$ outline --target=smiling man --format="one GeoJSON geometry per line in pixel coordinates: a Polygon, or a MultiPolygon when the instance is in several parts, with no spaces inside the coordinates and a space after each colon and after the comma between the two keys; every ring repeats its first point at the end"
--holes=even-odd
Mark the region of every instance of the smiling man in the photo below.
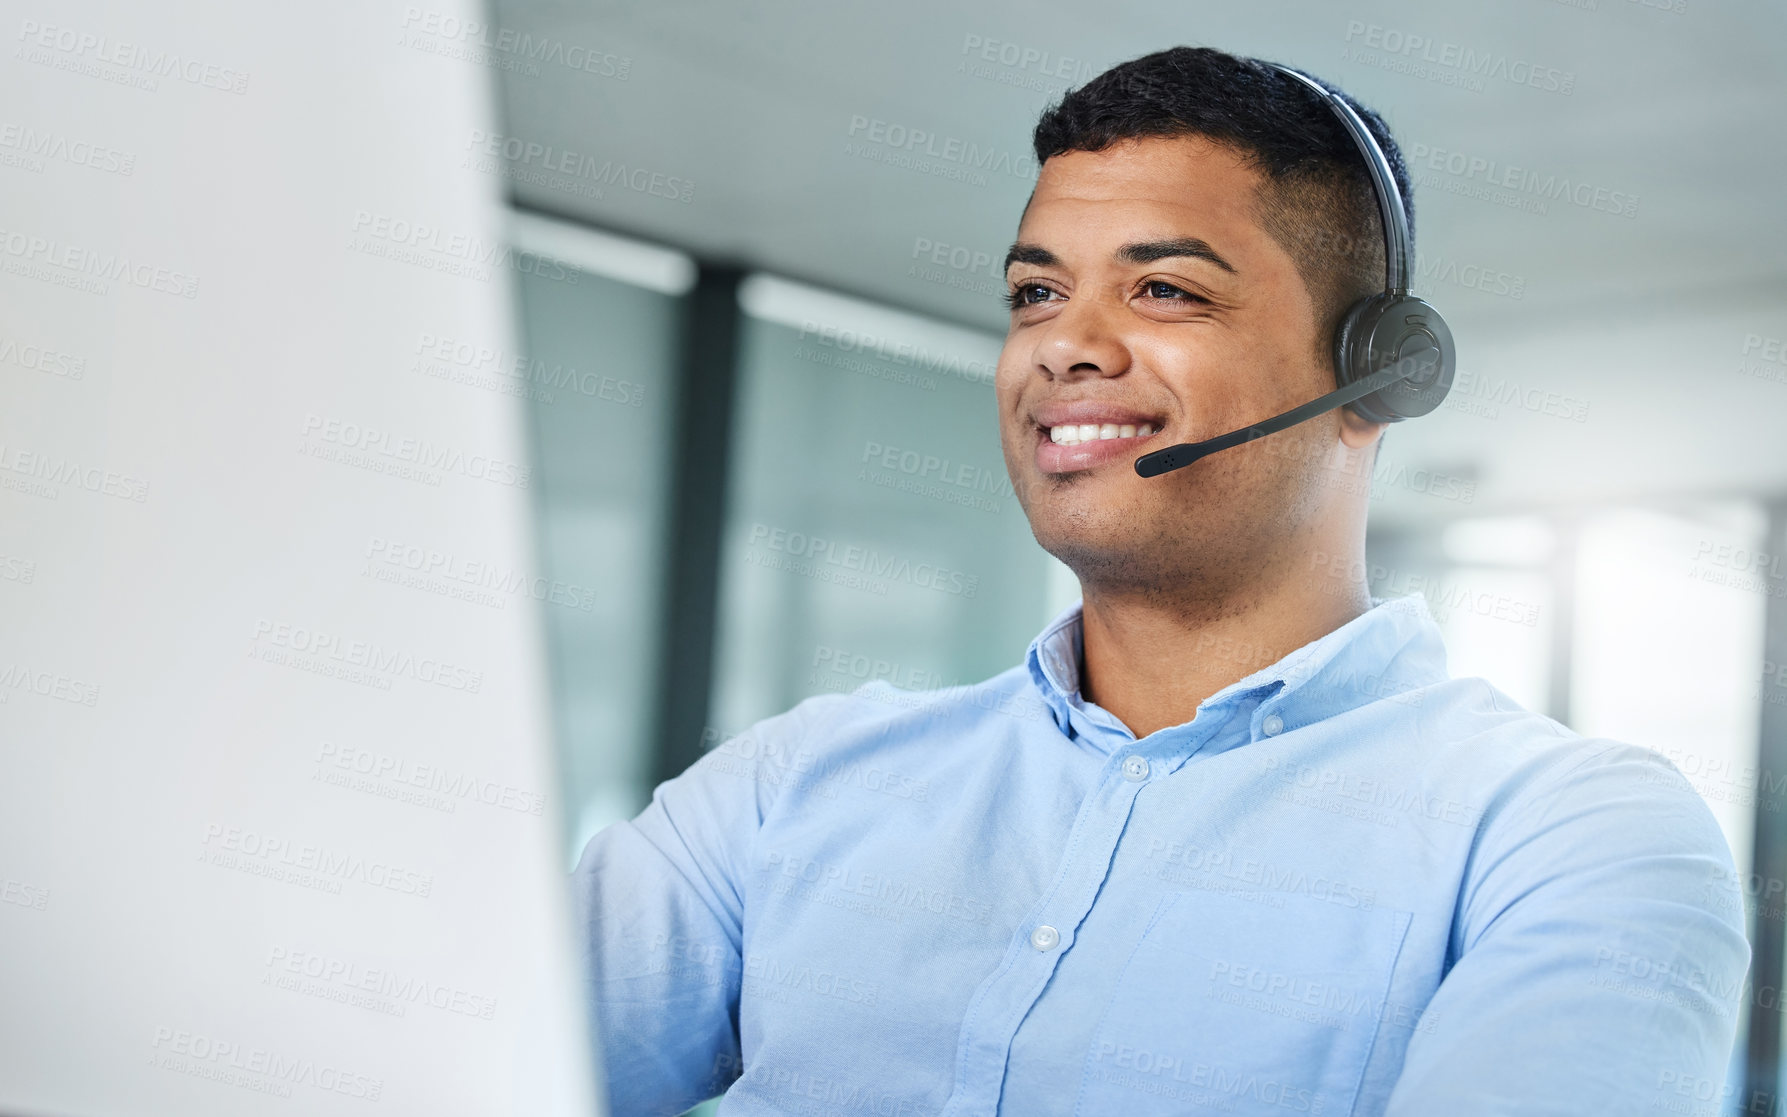
{"type": "MultiPolygon", "coordinates": [[[[996,381],[1004,459],[1038,542],[1078,575],[1084,599],[1044,628],[1020,665],[977,686],[912,695],[876,683],[849,696],[820,696],[753,727],[659,788],[645,812],[594,837],[576,871],[590,977],[616,1114],[674,1113],[723,1090],[720,1113],[1008,1114],[1637,1114],[1717,1095],[1731,1049],[1748,952],[1733,862],[1710,813],[1670,764],[1644,749],[1576,736],[1476,679],[1448,677],[1440,634],[1419,598],[1374,602],[1362,577],[1369,469],[1384,426],[1339,409],[1160,476],[1138,476],[1139,455],[1254,424],[1336,388],[1333,335],[1349,305],[1382,289],[1384,234],[1358,148],[1315,91],[1258,61],[1180,47],[1115,67],[1046,112],[1034,136],[1041,170],[1008,260],[1011,322],[996,381]]],[[[1368,123],[1408,192],[1388,131],[1368,112],[1368,123]]]]}

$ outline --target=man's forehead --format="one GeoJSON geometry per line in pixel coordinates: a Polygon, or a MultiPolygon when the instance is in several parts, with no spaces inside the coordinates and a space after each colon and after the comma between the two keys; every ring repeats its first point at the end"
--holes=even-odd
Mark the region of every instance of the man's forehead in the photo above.
{"type": "Polygon", "coordinates": [[[1177,256],[1202,259],[1233,275],[1237,270],[1230,261],[1236,238],[1251,239],[1237,227],[1237,221],[1253,230],[1260,174],[1235,150],[1198,136],[1173,136],[1127,141],[1093,152],[1073,151],[1049,158],[1020,220],[1016,239],[1005,260],[1053,267],[1071,246],[1084,247],[1090,239],[1102,242],[1099,254],[1126,265],[1177,256]],[[1227,258],[1212,241],[1230,243],[1227,258]]]}
{"type": "Polygon", "coordinates": [[[1204,177],[1231,179],[1238,185],[1254,186],[1261,178],[1243,151],[1231,145],[1196,134],[1122,139],[1096,151],[1074,150],[1051,156],[1041,165],[1032,199],[1056,193],[1118,188],[1135,183],[1160,183],[1164,173],[1180,174],[1189,171],[1204,177]]]}
{"type": "Polygon", "coordinates": [[[1095,152],[1073,151],[1047,159],[1018,223],[1018,241],[1033,240],[1034,225],[1056,221],[1079,226],[1100,208],[1120,206],[1138,214],[1146,211],[1221,214],[1228,218],[1250,219],[1255,212],[1262,175],[1236,149],[1195,137],[1155,137],[1119,143],[1095,152]]]}

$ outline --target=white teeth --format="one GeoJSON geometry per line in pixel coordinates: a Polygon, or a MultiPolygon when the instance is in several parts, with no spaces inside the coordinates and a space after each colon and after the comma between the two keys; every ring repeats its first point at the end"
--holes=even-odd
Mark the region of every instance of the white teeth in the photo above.
{"type": "Polygon", "coordinates": [[[1127,424],[1107,423],[1102,424],[1074,424],[1051,427],[1048,432],[1050,440],[1056,444],[1075,445],[1084,442],[1119,438],[1146,437],[1154,433],[1153,424],[1127,424]]]}

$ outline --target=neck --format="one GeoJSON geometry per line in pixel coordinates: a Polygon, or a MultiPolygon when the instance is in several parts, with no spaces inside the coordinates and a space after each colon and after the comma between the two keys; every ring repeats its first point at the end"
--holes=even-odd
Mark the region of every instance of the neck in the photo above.
{"type": "Polygon", "coordinates": [[[1178,595],[1082,584],[1084,606],[1081,693],[1120,719],[1138,739],[1161,729],[1191,721],[1199,704],[1213,694],[1358,617],[1371,608],[1364,573],[1362,533],[1342,550],[1325,553],[1345,556],[1346,562],[1310,563],[1311,551],[1291,556],[1245,578],[1230,592],[1212,594],[1195,585],[1178,595]]]}

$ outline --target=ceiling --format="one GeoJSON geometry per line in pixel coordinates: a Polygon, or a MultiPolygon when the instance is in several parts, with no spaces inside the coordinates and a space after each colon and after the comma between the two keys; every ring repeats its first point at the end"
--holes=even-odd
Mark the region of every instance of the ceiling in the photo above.
{"type": "Polygon", "coordinates": [[[1416,164],[1421,293],[1445,311],[1460,346],[1460,385],[1438,414],[1392,430],[1375,507],[1380,519],[1448,517],[1537,505],[1787,492],[1787,364],[1744,360],[1787,334],[1787,11],[1775,4],[1694,0],[1518,0],[1500,5],[1361,2],[1343,9],[1316,2],[1235,4],[909,3],[494,1],[498,25],[595,61],[582,70],[550,61],[498,70],[506,136],[591,158],[582,174],[515,174],[510,187],[517,204],[993,332],[1005,330],[996,272],[1030,188],[1029,135],[1039,111],[1066,88],[1116,62],[1173,44],[1210,45],[1296,64],[1336,82],[1384,115],[1416,164]],[[895,164],[901,134],[927,133],[943,174],[895,164]],[[1489,162],[1530,186],[1479,197],[1489,162]],[[1465,50],[1490,59],[1490,74],[1468,75],[1451,61],[1465,50]],[[1568,179],[1589,205],[1543,196],[1544,184],[1568,179]],[[1465,480],[1441,495],[1419,478],[1438,474],[1465,480]],[[638,190],[587,169],[625,166],[638,190]],[[954,154],[972,146],[989,164],[979,171],[954,154]],[[1529,73],[1568,92],[1508,80],[1529,73]]]}

